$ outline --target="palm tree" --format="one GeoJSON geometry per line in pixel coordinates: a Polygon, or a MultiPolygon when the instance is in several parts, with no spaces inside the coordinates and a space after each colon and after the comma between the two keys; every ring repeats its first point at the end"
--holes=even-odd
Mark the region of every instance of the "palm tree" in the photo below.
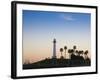
{"type": "Polygon", "coordinates": [[[72,49],[71,48],[71,53],[74,54],[74,50],[72,49]]]}
{"type": "Polygon", "coordinates": [[[82,49],[81,53],[83,57],[83,55],[84,51],[82,49]]]}
{"type": "Polygon", "coordinates": [[[65,54],[65,60],[66,58],[66,54],[67,46],[64,46],[65,54]]]}
{"type": "Polygon", "coordinates": [[[70,55],[70,59],[72,54],[73,55],[74,50],[73,49],[69,49],[68,52],[70,55]]]}
{"type": "Polygon", "coordinates": [[[71,60],[71,49],[68,49],[69,57],[71,60]]]}
{"type": "Polygon", "coordinates": [[[75,52],[77,56],[79,51],[77,49],[75,52]]]}
{"type": "Polygon", "coordinates": [[[78,53],[79,56],[83,55],[83,50],[80,50],[78,53]]]}
{"type": "Polygon", "coordinates": [[[78,51],[78,55],[79,57],[82,53],[83,55],[83,50],[79,50],[81,51],[78,51]]]}
{"type": "Polygon", "coordinates": [[[88,55],[88,51],[87,49],[84,53],[85,57],[85,59],[88,58],[87,53],[88,55]]]}
{"type": "Polygon", "coordinates": [[[75,44],[73,47],[74,51],[76,48],[75,44]]]}
{"type": "Polygon", "coordinates": [[[73,47],[74,53],[75,53],[76,48],[75,44],[73,47]]]}
{"type": "Polygon", "coordinates": [[[63,56],[62,53],[63,52],[63,48],[60,48],[61,56],[62,57],[63,56]]]}

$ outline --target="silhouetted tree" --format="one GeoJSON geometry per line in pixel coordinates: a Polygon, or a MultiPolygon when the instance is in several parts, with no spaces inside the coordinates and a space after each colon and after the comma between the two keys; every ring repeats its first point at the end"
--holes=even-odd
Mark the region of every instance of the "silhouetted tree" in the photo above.
{"type": "Polygon", "coordinates": [[[84,51],[82,49],[81,54],[82,56],[84,52],[84,51]]]}
{"type": "Polygon", "coordinates": [[[71,49],[71,59],[75,59],[74,49],[71,49]]]}
{"type": "Polygon", "coordinates": [[[71,48],[71,53],[74,54],[74,50],[72,49],[71,48]]]}
{"type": "Polygon", "coordinates": [[[80,50],[79,52],[79,56],[82,55],[83,55],[83,50],[80,50]]]}
{"type": "Polygon", "coordinates": [[[65,53],[65,57],[66,59],[66,54],[67,46],[64,46],[65,53]]]}
{"type": "Polygon", "coordinates": [[[70,54],[70,58],[73,58],[71,56],[75,55],[74,54],[74,50],[73,49],[69,49],[68,52],[70,54]]]}
{"type": "Polygon", "coordinates": [[[82,50],[78,51],[78,56],[80,56],[82,52],[80,51],[82,50]]]}
{"type": "Polygon", "coordinates": [[[75,44],[73,47],[74,51],[76,48],[75,44]]]}
{"type": "Polygon", "coordinates": [[[71,49],[68,49],[69,56],[71,59],[71,49]]]}
{"type": "Polygon", "coordinates": [[[78,52],[80,51],[76,50],[75,52],[78,56],[78,52]]]}
{"type": "Polygon", "coordinates": [[[88,54],[87,56],[88,52],[88,51],[87,49],[84,53],[85,57],[85,59],[88,58],[88,54]]]}
{"type": "Polygon", "coordinates": [[[69,49],[68,52],[68,53],[73,54],[74,50],[73,49],[69,49]]]}
{"type": "Polygon", "coordinates": [[[63,56],[62,53],[63,52],[63,48],[60,48],[61,56],[62,57],[63,56]]]}
{"type": "Polygon", "coordinates": [[[73,46],[73,51],[75,52],[73,52],[75,55],[76,45],[73,46]]]}

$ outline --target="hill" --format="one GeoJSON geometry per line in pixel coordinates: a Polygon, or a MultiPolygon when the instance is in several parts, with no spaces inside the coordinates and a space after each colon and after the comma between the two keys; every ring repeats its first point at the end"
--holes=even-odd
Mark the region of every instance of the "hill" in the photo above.
{"type": "Polygon", "coordinates": [[[80,57],[81,58],[73,59],[66,59],[62,58],[58,59],[57,58],[53,59],[54,58],[50,59],[46,59],[33,63],[27,64],[23,64],[23,69],[33,69],[46,68],[53,68],[66,67],[73,67],[86,66],[90,66],[91,64],[90,63],[90,59],[88,59],[84,60],[84,59],[80,57]]]}

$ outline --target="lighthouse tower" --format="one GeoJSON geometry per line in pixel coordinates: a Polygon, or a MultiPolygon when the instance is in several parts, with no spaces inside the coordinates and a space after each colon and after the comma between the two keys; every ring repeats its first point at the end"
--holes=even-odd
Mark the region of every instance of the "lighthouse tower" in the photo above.
{"type": "Polygon", "coordinates": [[[56,39],[54,39],[53,42],[53,57],[51,58],[56,58],[56,39]]]}

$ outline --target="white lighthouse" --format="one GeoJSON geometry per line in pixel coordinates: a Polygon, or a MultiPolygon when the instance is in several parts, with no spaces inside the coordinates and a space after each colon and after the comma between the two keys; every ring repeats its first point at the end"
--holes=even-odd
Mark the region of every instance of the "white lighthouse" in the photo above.
{"type": "Polygon", "coordinates": [[[56,58],[56,39],[54,39],[53,42],[53,57],[51,58],[56,58]]]}

